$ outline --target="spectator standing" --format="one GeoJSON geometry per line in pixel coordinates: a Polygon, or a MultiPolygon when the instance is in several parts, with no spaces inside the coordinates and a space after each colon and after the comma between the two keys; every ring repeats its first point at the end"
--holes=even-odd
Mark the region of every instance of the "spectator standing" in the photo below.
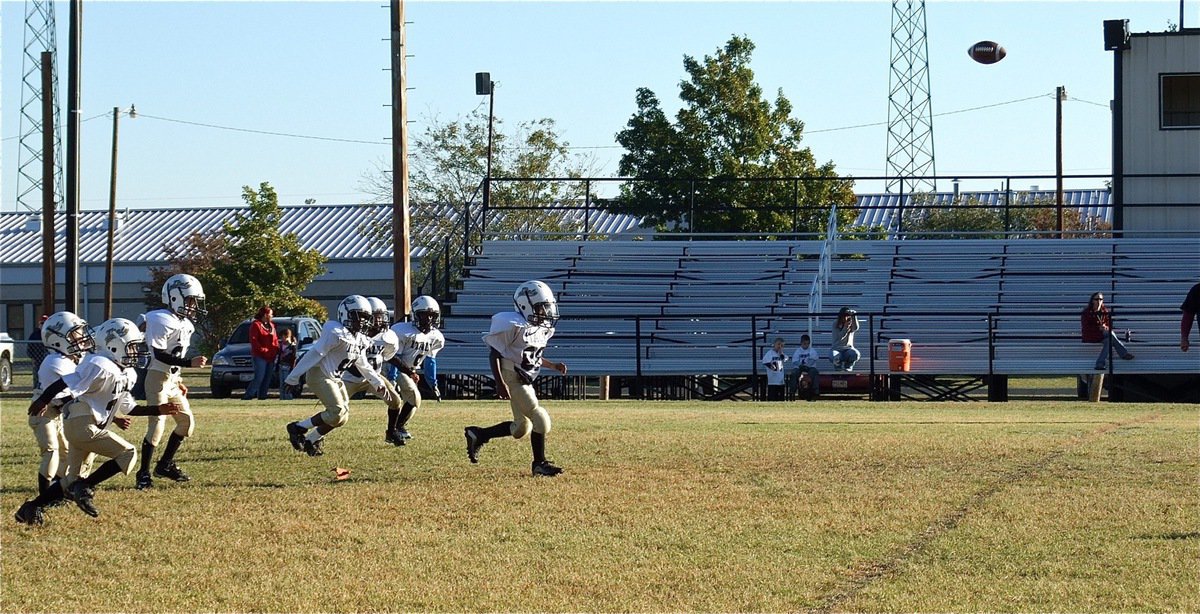
{"type": "Polygon", "coordinates": [[[276,358],[279,352],[279,342],[276,328],[272,321],[273,311],[271,307],[264,305],[259,310],[251,323],[249,336],[254,370],[254,379],[247,388],[241,400],[249,400],[256,397],[260,400],[266,399],[270,389],[272,373],[276,358]]]}
{"type": "Polygon", "coordinates": [[[47,350],[42,338],[42,327],[48,318],[48,315],[43,315],[39,320],[37,325],[28,338],[26,349],[26,353],[32,364],[32,385],[35,390],[39,389],[39,371],[42,363],[47,355],[47,350]]]}
{"type": "Polygon", "coordinates": [[[1098,292],[1092,294],[1088,304],[1081,313],[1081,339],[1083,343],[1102,343],[1102,349],[1096,360],[1095,366],[1096,370],[1106,370],[1109,357],[1114,347],[1121,358],[1127,360],[1134,358],[1133,354],[1129,352],[1112,330],[1111,314],[1105,305],[1102,293],[1098,292]]]}
{"type": "Polygon", "coordinates": [[[841,307],[832,331],[831,358],[836,371],[852,371],[855,364],[860,359],[860,353],[854,346],[854,334],[860,327],[856,312],[848,307],[841,307]]]}
{"type": "Polygon", "coordinates": [[[1185,299],[1180,308],[1183,313],[1180,324],[1180,350],[1186,353],[1189,349],[1189,338],[1193,322],[1200,319],[1200,283],[1196,283],[1188,292],[1185,299]]]}
{"type": "Polygon", "coordinates": [[[811,345],[811,337],[807,334],[802,334],[800,346],[792,355],[792,362],[795,366],[794,375],[795,388],[811,402],[819,395],[819,371],[817,367],[819,356],[818,352],[811,345]]]}
{"type": "Polygon", "coordinates": [[[291,400],[293,397],[292,391],[286,386],[281,384],[286,380],[295,364],[297,348],[297,345],[293,331],[285,327],[279,334],[279,352],[277,358],[277,362],[279,370],[280,392],[280,400],[291,400]]]}
{"type": "Polygon", "coordinates": [[[784,350],[785,341],[781,338],[776,338],[772,348],[765,352],[761,362],[767,369],[767,401],[784,401],[786,369],[784,365],[792,359],[784,350]]]}

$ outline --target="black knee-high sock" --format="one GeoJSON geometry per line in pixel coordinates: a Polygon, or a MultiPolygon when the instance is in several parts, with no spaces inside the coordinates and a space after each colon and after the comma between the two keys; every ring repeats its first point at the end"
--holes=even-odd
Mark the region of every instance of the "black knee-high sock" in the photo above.
{"type": "Polygon", "coordinates": [[[50,485],[50,479],[38,473],[38,491],[39,495],[44,494],[50,485]]]}
{"type": "Polygon", "coordinates": [[[485,442],[491,439],[503,437],[511,437],[511,431],[512,421],[507,421],[485,428],[478,430],[480,440],[485,442]]]}
{"type": "Polygon", "coordinates": [[[48,505],[64,497],[64,491],[61,479],[56,479],[49,483],[46,490],[33,499],[34,504],[40,507],[48,505]]]}
{"type": "Polygon", "coordinates": [[[396,427],[400,428],[404,428],[404,427],[415,411],[415,407],[408,403],[404,403],[397,420],[396,427]]]}
{"type": "Polygon", "coordinates": [[[139,473],[148,474],[150,471],[150,467],[154,454],[155,446],[147,441],[143,440],[141,448],[140,470],[139,473]]]}
{"type": "Polygon", "coordinates": [[[173,461],[175,455],[182,442],[184,441],[185,437],[173,432],[170,436],[160,459],[159,464],[163,466],[169,466],[173,461]]]}
{"type": "Polygon", "coordinates": [[[80,480],[89,487],[93,487],[114,476],[121,472],[120,464],[114,459],[110,459],[104,463],[87,477],[80,480]]]}
{"type": "Polygon", "coordinates": [[[387,411],[387,432],[390,432],[396,428],[397,421],[400,413],[400,409],[395,409],[389,408],[387,411]]]}
{"type": "Polygon", "coordinates": [[[536,463],[540,463],[545,461],[545,435],[537,432],[532,432],[530,436],[531,445],[533,456],[533,461],[536,463]]]}

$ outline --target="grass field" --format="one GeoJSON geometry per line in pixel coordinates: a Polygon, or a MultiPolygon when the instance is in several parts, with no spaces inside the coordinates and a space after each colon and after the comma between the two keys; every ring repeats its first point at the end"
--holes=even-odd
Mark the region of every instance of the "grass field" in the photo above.
{"type": "MultiPolygon", "coordinates": [[[[194,480],[182,486],[160,480],[152,491],[134,491],[131,476],[114,477],[97,491],[100,519],[90,519],[72,506],[49,510],[45,527],[27,528],[12,521],[12,512],[35,490],[36,450],[24,417],[27,395],[5,395],[0,425],[2,607],[3,611],[964,611],[1200,611],[1200,424],[1197,406],[1028,402],[997,404],[546,402],[556,423],[547,451],[567,472],[554,479],[529,477],[529,444],[505,439],[487,444],[477,466],[467,463],[461,427],[499,422],[510,413],[504,401],[427,403],[409,425],[416,439],[402,449],[383,444],[383,407],[376,401],[355,401],[350,424],[328,436],[325,457],[309,458],[290,449],[282,425],[314,412],[314,401],[193,401],[199,428],[178,459],[194,480]],[[351,468],[350,480],[333,481],[334,466],[351,468]]],[[[138,418],[126,439],[140,441],[145,423],[138,418]]]]}

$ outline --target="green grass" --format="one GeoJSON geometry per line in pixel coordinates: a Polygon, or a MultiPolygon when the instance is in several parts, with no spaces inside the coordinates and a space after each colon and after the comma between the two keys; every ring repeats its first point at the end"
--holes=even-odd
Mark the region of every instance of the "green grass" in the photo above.
{"type": "MultiPolygon", "coordinates": [[[[10,516],[33,491],[37,451],[23,415],[26,398],[8,395],[0,419],[2,610],[14,611],[1200,611],[1200,515],[1198,426],[1196,406],[1017,402],[1005,404],[861,403],[546,402],[555,421],[547,451],[567,472],[555,479],[529,478],[529,444],[505,439],[487,444],[478,466],[466,463],[461,427],[499,422],[510,414],[505,402],[429,402],[409,424],[417,439],[403,449],[382,442],[384,410],[378,401],[354,401],[351,422],[328,437],[325,456],[313,459],[290,450],[283,423],[313,413],[313,401],[194,401],[198,431],[178,457],[194,481],[137,492],[130,477],[115,477],[98,490],[99,520],[70,507],[51,509],[46,527],[25,528],[10,516]],[[333,466],[352,468],[351,480],[333,482],[333,466]]],[[[145,429],[140,418],[126,437],[136,443],[145,429]]]]}

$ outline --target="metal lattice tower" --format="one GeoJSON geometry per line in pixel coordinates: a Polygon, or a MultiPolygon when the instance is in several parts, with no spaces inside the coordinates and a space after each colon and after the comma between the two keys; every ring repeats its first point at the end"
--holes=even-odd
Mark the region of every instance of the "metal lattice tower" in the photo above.
{"type": "Polygon", "coordinates": [[[896,191],[907,194],[915,192],[936,191],[933,132],[925,9],[925,0],[892,0],[892,13],[888,129],[886,170],[886,191],[890,193],[896,191]]]}
{"type": "MultiPolygon", "coordinates": [[[[42,164],[43,160],[42,134],[43,124],[42,101],[41,52],[48,51],[57,59],[55,9],[53,0],[26,0],[26,9],[22,89],[22,100],[20,110],[20,137],[16,191],[16,205],[31,211],[41,211],[43,194],[42,164]]],[[[54,190],[56,209],[61,205],[63,192],[62,142],[61,131],[57,128],[54,132],[54,190]]],[[[57,60],[52,63],[52,90],[54,126],[62,126],[59,98],[57,60]]]]}

